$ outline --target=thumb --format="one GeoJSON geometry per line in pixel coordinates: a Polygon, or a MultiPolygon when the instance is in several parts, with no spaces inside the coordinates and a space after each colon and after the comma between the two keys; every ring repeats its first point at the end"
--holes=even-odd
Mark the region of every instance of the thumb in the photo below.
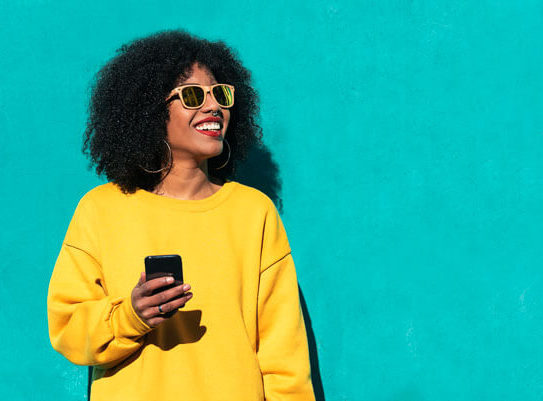
{"type": "Polygon", "coordinates": [[[141,272],[139,280],[137,284],[137,286],[141,286],[144,282],[145,284],[146,278],[146,274],[145,272],[141,272]]]}

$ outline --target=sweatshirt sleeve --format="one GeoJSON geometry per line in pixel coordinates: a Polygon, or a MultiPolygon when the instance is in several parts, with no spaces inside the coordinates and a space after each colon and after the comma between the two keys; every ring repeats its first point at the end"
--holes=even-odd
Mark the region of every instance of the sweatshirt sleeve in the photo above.
{"type": "Polygon", "coordinates": [[[83,365],[114,365],[127,357],[142,346],[142,336],[152,329],[140,319],[132,308],[130,294],[123,297],[109,297],[100,262],[98,240],[95,229],[96,215],[90,200],[84,197],[79,203],[73,216],[56,262],[50,282],[47,301],[49,332],[52,347],[73,363],[83,365]]]}
{"type": "Polygon", "coordinates": [[[265,397],[267,401],[310,401],[315,399],[311,380],[307,336],[299,299],[299,295],[295,267],[285,231],[277,212],[274,208],[267,216],[262,249],[262,260],[266,263],[261,267],[258,301],[258,331],[259,337],[257,353],[263,378],[265,397]]]}

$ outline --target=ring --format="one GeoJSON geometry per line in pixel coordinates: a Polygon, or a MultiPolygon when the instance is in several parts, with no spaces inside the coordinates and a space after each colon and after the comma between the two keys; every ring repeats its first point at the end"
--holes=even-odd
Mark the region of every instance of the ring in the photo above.
{"type": "Polygon", "coordinates": [[[160,314],[164,314],[163,309],[162,311],[161,305],[158,305],[158,309],[160,313],[160,314]]]}

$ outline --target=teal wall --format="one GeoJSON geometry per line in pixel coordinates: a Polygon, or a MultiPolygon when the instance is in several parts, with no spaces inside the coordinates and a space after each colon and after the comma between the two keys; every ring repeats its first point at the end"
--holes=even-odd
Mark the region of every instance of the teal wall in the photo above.
{"type": "Polygon", "coordinates": [[[126,41],[163,29],[181,27],[210,39],[223,39],[235,48],[253,75],[262,100],[262,121],[266,143],[281,169],[283,219],[289,235],[316,344],[322,386],[327,401],[362,400],[542,400],[543,394],[543,3],[539,1],[341,1],[195,2],[169,1],[90,1],[4,0],[0,2],[0,123],[1,297],[0,395],[7,400],[82,400],[86,395],[86,369],[72,365],[51,349],[47,335],[46,294],[49,277],[77,199],[101,181],[94,176],[80,152],[90,80],[99,67],[126,41]]]}

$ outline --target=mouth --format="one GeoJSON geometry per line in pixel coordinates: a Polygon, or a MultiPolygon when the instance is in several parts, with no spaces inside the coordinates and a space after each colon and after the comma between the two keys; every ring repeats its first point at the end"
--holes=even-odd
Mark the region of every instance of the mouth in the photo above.
{"type": "Polygon", "coordinates": [[[223,125],[222,120],[219,118],[210,117],[195,124],[194,129],[198,132],[204,135],[213,137],[217,137],[221,136],[223,125]]]}

